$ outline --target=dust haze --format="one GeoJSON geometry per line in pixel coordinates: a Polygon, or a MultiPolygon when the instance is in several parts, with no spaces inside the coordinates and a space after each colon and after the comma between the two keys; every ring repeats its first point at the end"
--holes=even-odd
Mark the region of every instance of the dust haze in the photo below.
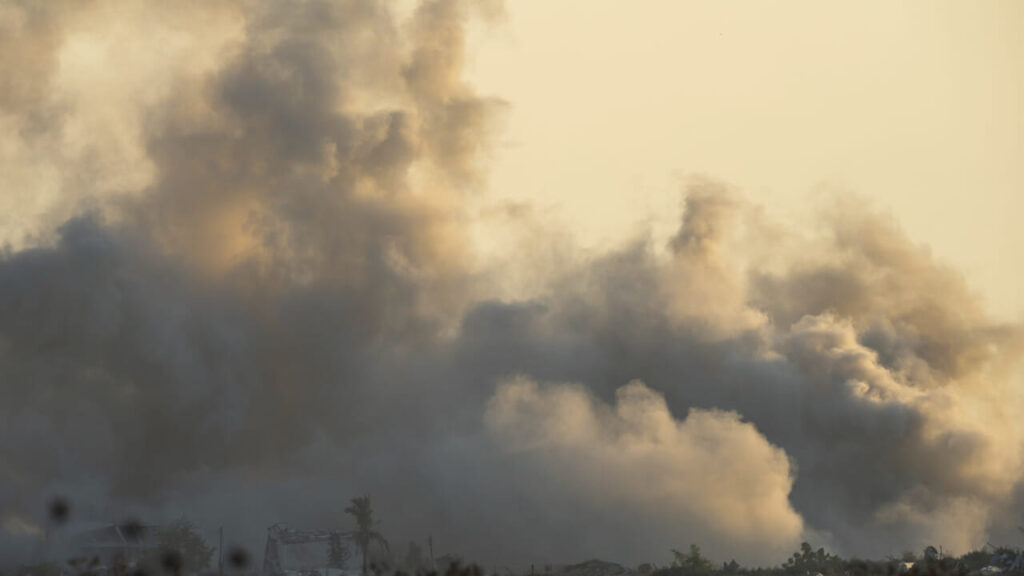
{"type": "Polygon", "coordinates": [[[218,526],[255,551],[273,522],[330,530],[346,522],[343,510],[353,495],[370,494],[392,542],[432,539],[439,547],[492,565],[513,566],[601,557],[627,563],[663,560],[671,548],[698,541],[710,556],[776,564],[808,537],[846,554],[882,556],[933,543],[961,553],[1017,528],[1024,492],[1022,326],[990,318],[964,277],[904,234],[893,216],[846,196],[822,204],[817,226],[797,231],[774,222],[723,174],[695,176],[684,186],[677,233],[664,245],[643,234],[600,254],[576,248],[570,234],[526,206],[486,206],[487,166],[512,102],[477,93],[464,79],[466,26],[507,26],[498,2],[427,0],[410,9],[378,0],[143,3],[115,0],[67,3],[5,0],[0,7],[0,394],[0,555],[17,561],[46,528],[45,503],[58,494],[71,500],[76,518],[168,520],[183,514],[203,526],[218,526]],[[479,227],[507,230],[509,243],[492,259],[473,244],[479,227]]]}

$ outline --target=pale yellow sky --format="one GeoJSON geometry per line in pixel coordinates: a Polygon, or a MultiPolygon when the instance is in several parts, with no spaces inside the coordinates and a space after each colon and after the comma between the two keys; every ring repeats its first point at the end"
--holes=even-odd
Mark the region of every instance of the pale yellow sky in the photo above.
{"type": "Polygon", "coordinates": [[[0,386],[0,535],[45,532],[39,504],[57,495],[119,517],[236,519],[239,541],[258,547],[278,520],[330,527],[348,495],[372,493],[397,542],[432,532],[449,548],[493,567],[596,557],[630,564],[660,559],[673,544],[700,541],[710,557],[773,566],[805,539],[846,555],[877,558],[934,543],[959,553],[1016,536],[1024,507],[1023,275],[1016,249],[1024,244],[1024,1],[506,0],[508,19],[474,23],[464,67],[462,8],[501,0],[146,2],[141,0],[0,2],[0,373],[18,386],[0,386]],[[982,315],[956,278],[907,246],[886,220],[860,210],[853,200],[829,204],[828,195],[860,193],[963,273],[999,316],[1023,322],[1007,328],[982,315]],[[682,188],[693,173],[734,183],[769,219],[713,182],[695,185],[681,229],[682,188]],[[659,243],[678,230],[671,251],[624,250],[624,239],[649,231],[659,243]],[[503,130],[491,130],[493,103],[479,94],[502,97],[509,105],[503,130]],[[846,211],[815,226],[815,205],[846,211]],[[742,275],[751,263],[768,272],[746,287],[742,275]]]}
{"type": "Polygon", "coordinates": [[[660,239],[676,227],[682,177],[701,172],[740,185],[749,198],[783,219],[807,218],[820,190],[852,189],[894,213],[913,239],[929,244],[937,256],[961,268],[995,313],[1018,318],[1024,316],[1024,277],[1017,249],[1024,246],[1024,227],[1018,223],[1024,207],[1024,2],[686,2],[678,0],[514,0],[507,3],[508,20],[498,26],[475,31],[468,66],[469,80],[483,92],[504,98],[512,105],[489,178],[493,197],[530,202],[560,217],[584,246],[608,246],[650,223],[660,239]]]}

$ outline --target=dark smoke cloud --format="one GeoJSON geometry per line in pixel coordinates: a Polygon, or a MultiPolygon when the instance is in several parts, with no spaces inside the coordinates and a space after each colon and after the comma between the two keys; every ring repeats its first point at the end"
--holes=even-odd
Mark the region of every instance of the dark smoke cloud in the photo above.
{"type": "MultiPolygon", "coordinates": [[[[10,150],[33,151],[61,173],[58,197],[89,200],[52,229],[46,217],[0,259],[0,553],[20,560],[46,528],[45,502],[58,493],[74,502],[73,521],[187,515],[257,549],[266,527],[280,521],[313,528],[341,527],[347,498],[370,492],[393,541],[433,537],[440,547],[494,564],[571,561],[597,556],[626,562],[663,561],[669,548],[697,541],[717,559],[776,563],[806,537],[851,554],[878,555],[932,543],[960,552],[1013,525],[1021,491],[1020,327],[991,321],[961,276],[937,262],[882,215],[841,203],[824,216],[826,234],[780,237],[740,192],[708,178],[691,183],[678,232],[664,249],[642,239],[592,258],[557,249],[556,265],[512,258],[502,267],[476,260],[470,229],[484,179],[487,146],[504,103],[477,95],[461,78],[466,19],[499,15],[501,7],[449,0],[426,0],[407,19],[378,1],[247,2],[152,9],[169,32],[185,34],[180,64],[166,69],[168,89],[146,97],[95,136],[102,145],[119,133],[151,166],[138,189],[117,193],[91,183],[124,156],[118,147],[99,145],[85,157],[70,154],[31,122],[55,102],[54,62],[114,0],[65,9],[5,3],[1,28],[15,30],[25,57],[0,56],[2,121],[24,128],[4,135],[10,150]],[[499,287],[535,270],[528,295],[513,297],[499,287]]],[[[68,88],[50,131],[65,134],[91,113],[91,102],[68,88]]],[[[512,214],[537,244],[565,242],[518,209],[512,214]]]]}

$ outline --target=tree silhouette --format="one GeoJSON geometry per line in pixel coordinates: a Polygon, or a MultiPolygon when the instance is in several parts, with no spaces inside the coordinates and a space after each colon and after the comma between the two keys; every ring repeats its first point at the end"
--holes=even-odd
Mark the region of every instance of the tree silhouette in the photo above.
{"type": "Polygon", "coordinates": [[[182,518],[171,523],[159,531],[159,548],[148,553],[143,560],[146,565],[162,567],[168,572],[176,574],[186,574],[195,573],[209,567],[214,548],[207,545],[192,523],[182,518]]]}
{"type": "Polygon", "coordinates": [[[828,553],[821,547],[816,552],[808,542],[802,542],[799,551],[795,552],[781,567],[790,574],[807,574],[820,573],[828,575],[841,573],[843,569],[842,559],[837,556],[828,553]]]}
{"type": "Polygon", "coordinates": [[[362,571],[365,576],[367,572],[367,565],[370,543],[377,542],[389,553],[389,546],[384,536],[374,529],[373,511],[369,495],[353,498],[350,506],[346,508],[345,512],[352,515],[356,521],[357,527],[355,534],[355,540],[362,553],[362,571]]]}
{"type": "Polygon", "coordinates": [[[672,568],[676,569],[683,574],[689,576],[697,576],[711,573],[714,569],[714,564],[707,558],[703,556],[699,546],[691,543],[688,554],[672,548],[674,558],[672,564],[672,568]]]}

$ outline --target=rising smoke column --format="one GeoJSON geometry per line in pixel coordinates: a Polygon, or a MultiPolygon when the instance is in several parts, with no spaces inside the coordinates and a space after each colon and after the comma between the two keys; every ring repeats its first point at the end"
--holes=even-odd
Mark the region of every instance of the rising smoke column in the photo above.
{"type": "MultiPolygon", "coordinates": [[[[56,492],[72,497],[77,515],[105,520],[131,514],[159,520],[183,513],[211,526],[221,524],[252,548],[273,521],[330,529],[344,524],[343,505],[354,494],[371,493],[393,541],[433,535],[446,548],[492,564],[572,561],[598,556],[626,562],[663,561],[669,548],[698,542],[717,559],[775,563],[809,536],[847,553],[875,556],[932,543],[960,552],[1014,523],[1021,475],[1020,327],[990,321],[963,278],[911,242],[883,215],[839,202],[826,209],[822,231],[778,233],[739,192],[708,178],[689,184],[677,234],[663,247],[642,238],[600,255],[582,256],[570,248],[557,267],[512,259],[515,271],[478,261],[469,233],[486,179],[486,149],[505,103],[478,95],[460,79],[467,18],[500,16],[495,5],[453,1],[425,1],[406,17],[385,1],[236,2],[165,7],[97,0],[73,6],[8,1],[0,11],[0,73],[0,179],[7,216],[0,273],[0,542],[11,559],[42,531],[44,502],[56,492]],[[494,289],[522,271],[543,270],[528,295],[494,289]]],[[[561,239],[530,220],[517,221],[541,246],[561,239]]]]}

